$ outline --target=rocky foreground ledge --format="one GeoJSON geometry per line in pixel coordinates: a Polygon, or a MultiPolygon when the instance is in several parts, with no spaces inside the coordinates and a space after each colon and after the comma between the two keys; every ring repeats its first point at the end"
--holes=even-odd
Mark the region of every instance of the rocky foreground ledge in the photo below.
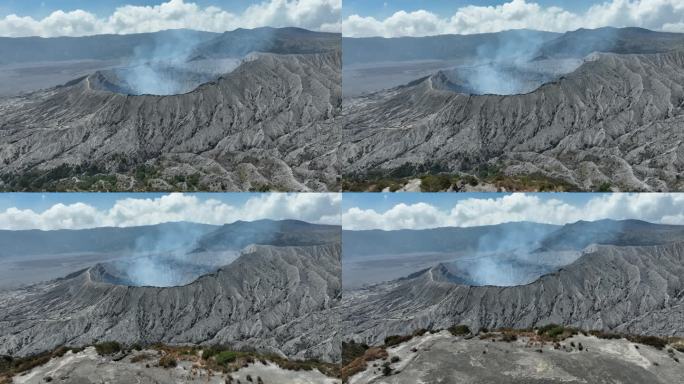
{"type": "Polygon", "coordinates": [[[425,332],[415,336],[387,338],[385,346],[369,347],[353,343],[345,345],[346,364],[341,370],[348,384],[386,383],[390,384],[437,383],[449,384],[464,383],[589,383],[609,382],[620,383],[678,383],[684,373],[684,343],[680,340],[673,340],[604,334],[576,333],[563,327],[555,326],[539,331],[519,331],[509,330],[482,333],[478,336],[471,335],[467,328],[458,327],[433,333],[425,332]]]}
{"type": "Polygon", "coordinates": [[[113,384],[146,383],[223,383],[334,384],[340,382],[336,365],[312,361],[292,361],[273,355],[265,355],[249,352],[239,352],[216,347],[203,348],[191,347],[172,347],[159,344],[143,348],[139,346],[124,347],[114,342],[106,342],[83,348],[59,348],[54,351],[25,358],[0,357],[0,384],[19,383],[25,384],[64,383],[84,383],[105,382],[113,384]]]}

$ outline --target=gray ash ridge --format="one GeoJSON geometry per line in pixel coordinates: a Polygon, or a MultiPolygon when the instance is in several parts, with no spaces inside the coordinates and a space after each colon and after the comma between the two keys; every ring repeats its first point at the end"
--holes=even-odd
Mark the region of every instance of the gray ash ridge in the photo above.
{"type": "Polygon", "coordinates": [[[340,142],[334,121],[341,108],[341,56],[339,48],[340,35],[286,28],[233,31],[203,42],[177,66],[168,67],[162,62],[144,60],[124,69],[103,70],[60,86],[23,95],[0,99],[0,160],[3,165],[0,188],[15,190],[190,190],[235,191],[259,190],[324,191],[338,189],[339,172],[335,150],[340,142]],[[174,78],[177,84],[161,84],[180,94],[158,96],[132,90],[140,83],[127,78],[139,68],[156,71],[157,76],[174,78]]]}
{"type": "MultiPolygon", "coordinates": [[[[61,345],[88,345],[102,341],[116,341],[125,345],[163,343],[173,345],[223,345],[238,349],[246,348],[296,359],[317,359],[333,362],[339,359],[337,306],[341,295],[339,227],[309,224],[295,221],[260,221],[250,223],[240,222],[206,231],[191,252],[200,258],[210,247],[214,254],[245,246],[235,260],[177,286],[161,287],[131,284],[130,271],[115,263],[100,263],[57,279],[20,288],[0,292],[0,354],[22,356],[51,350],[61,345]],[[271,236],[254,236],[270,229],[274,230],[271,236]]],[[[179,274],[193,274],[201,267],[192,259],[171,261],[166,265],[180,268],[179,274]]]]}
{"type": "Polygon", "coordinates": [[[531,55],[525,55],[521,62],[502,60],[469,52],[476,64],[465,63],[452,70],[445,69],[406,85],[347,99],[343,108],[343,143],[339,151],[344,176],[361,180],[371,175],[414,177],[430,173],[460,173],[477,174],[480,169],[496,169],[503,177],[528,176],[542,177],[577,190],[595,190],[604,185],[621,191],[675,191],[682,190],[680,144],[683,138],[679,128],[684,120],[684,35],[629,29],[580,30],[545,39],[531,55]],[[472,82],[481,77],[493,79],[514,78],[517,82],[499,81],[478,89],[472,82]]]}
{"type": "MultiPolygon", "coordinates": [[[[601,221],[570,224],[546,234],[540,242],[544,246],[531,252],[526,259],[539,269],[530,269],[528,265],[508,267],[518,269],[515,273],[528,279],[509,286],[481,284],[472,284],[472,266],[467,263],[441,263],[403,278],[345,291],[341,307],[343,340],[351,339],[373,345],[381,344],[388,335],[407,335],[419,329],[445,329],[455,324],[467,324],[471,330],[509,328],[523,329],[553,323],[567,325],[589,330],[593,329],[619,333],[684,337],[684,325],[680,320],[684,314],[684,229],[680,226],[665,226],[636,221],[617,222],[601,221]],[[567,258],[554,265],[548,262],[551,255],[576,250],[576,256],[567,258]]],[[[495,265],[501,259],[495,259],[489,266],[495,265]]]]}

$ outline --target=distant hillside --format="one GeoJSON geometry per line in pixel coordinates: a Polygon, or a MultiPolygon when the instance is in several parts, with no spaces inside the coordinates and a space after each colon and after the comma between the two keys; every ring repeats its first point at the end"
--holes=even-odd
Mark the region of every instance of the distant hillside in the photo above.
{"type": "Polygon", "coordinates": [[[491,250],[498,248],[497,241],[509,240],[514,241],[520,239],[519,246],[532,246],[546,235],[559,228],[558,226],[525,222],[520,222],[478,227],[451,227],[417,230],[396,230],[390,231],[376,230],[342,231],[342,237],[344,246],[343,253],[345,258],[360,258],[370,255],[385,255],[436,252],[491,250]]]}
{"type": "Polygon", "coordinates": [[[152,250],[164,239],[163,247],[171,248],[178,245],[188,239],[196,239],[218,228],[217,226],[193,223],[178,222],[146,226],[128,227],[106,227],[76,230],[54,230],[50,231],[32,230],[0,230],[0,257],[47,255],[91,252],[102,253],[131,251],[135,249],[144,250],[152,250]]]}
{"type": "MultiPolygon", "coordinates": [[[[0,37],[0,64],[54,61],[73,60],[105,60],[130,58],[135,55],[152,56],[155,52],[156,47],[173,46],[180,44],[189,44],[194,45],[221,36],[217,33],[186,30],[167,30],[158,32],[122,35],[100,35],[77,37],[58,37],[52,38],[30,37],[11,38],[7,37],[0,37]]],[[[174,47],[181,50],[183,47],[174,47]]]]}
{"type": "Polygon", "coordinates": [[[515,47],[519,49],[511,54],[520,54],[520,50],[528,46],[534,47],[561,35],[556,33],[527,30],[511,30],[502,32],[465,35],[442,35],[422,37],[409,37],[387,38],[376,37],[360,38],[350,38],[346,37],[342,39],[343,59],[345,64],[354,64],[376,62],[406,61],[417,60],[442,60],[472,58],[477,56],[492,57],[498,53],[501,48],[515,47]]]}

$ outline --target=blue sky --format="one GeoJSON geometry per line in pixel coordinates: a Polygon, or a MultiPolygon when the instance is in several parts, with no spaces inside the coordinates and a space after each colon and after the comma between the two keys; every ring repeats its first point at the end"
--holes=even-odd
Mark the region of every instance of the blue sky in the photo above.
{"type": "MultiPolygon", "coordinates": [[[[4,211],[12,207],[20,209],[30,209],[36,211],[43,211],[59,203],[66,205],[77,203],[84,203],[92,206],[98,209],[109,209],[119,200],[130,198],[137,199],[155,199],[165,195],[164,193],[0,193],[0,211],[4,211]]],[[[208,199],[214,199],[232,205],[243,205],[248,199],[260,195],[256,193],[192,193],[184,195],[191,196],[196,196],[199,200],[204,201],[208,199]]]]}
{"type": "Polygon", "coordinates": [[[462,227],[500,224],[501,223],[526,221],[561,225],[581,220],[592,221],[607,219],[621,220],[628,219],[635,219],[658,223],[684,225],[684,194],[650,193],[633,194],[625,193],[424,193],[378,193],[350,194],[344,193],[342,205],[342,224],[344,229],[354,230],[367,229],[419,229],[451,226],[462,227]]]}
{"type": "Polygon", "coordinates": [[[40,229],[44,230],[89,228],[107,226],[125,227],[182,221],[220,225],[241,220],[250,221],[262,219],[293,219],[316,223],[340,225],[340,194],[312,193],[299,194],[291,193],[170,193],[2,193],[0,197],[0,229],[18,230],[23,229],[40,229]]]}
{"type": "Polygon", "coordinates": [[[572,31],[580,28],[621,27],[640,27],[659,31],[684,32],[684,0],[577,0],[573,1],[559,0],[422,0],[396,0],[392,1],[372,0],[345,0],[342,12],[342,31],[344,36],[353,37],[381,36],[386,37],[489,33],[513,29],[531,29],[558,32],[572,31]]]}
{"type": "MultiPolygon", "coordinates": [[[[343,211],[353,207],[357,207],[363,209],[373,209],[380,212],[388,210],[398,204],[403,203],[408,205],[422,202],[427,203],[443,210],[450,209],[458,202],[467,199],[490,199],[510,195],[509,193],[345,193],[343,197],[342,204],[343,211]]],[[[530,196],[536,196],[543,201],[547,201],[551,199],[555,199],[572,204],[583,204],[593,198],[603,194],[597,193],[531,193],[530,196]]]]}
{"type": "MultiPolygon", "coordinates": [[[[105,17],[111,14],[118,7],[125,5],[148,6],[158,5],[165,1],[159,0],[2,0],[0,3],[0,17],[10,14],[16,14],[20,16],[29,16],[35,18],[42,18],[57,10],[62,10],[66,12],[78,9],[84,10],[94,14],[100,17],[105,17]]],[[[252,4],[260,2],[256,0],[192,0],[192,2],[202,7],[211,6],[218,6],[223,9],[230,11],[240,11],[252,4]]]]}
{"type": "Polygon", "coordinates": [[[123,34],[149,32],[155,32],[160,30],[185,28],[205,31],[222,32],[238,28],[275,27],[291,26],[324,31],[339,32],[341,7],[339,0],[0,0],[0,36],[14,37],[35,36],[47,37],[66,36],[81,36],[101,34],[123,34]]]}
{"type": "MultiPolygon", "coordinates": [[[[511,0],[402,0],[343,0],[342,16],[346,17],[353,14],[357,14],[363,16],[371,16],[377,18],[385,18],[390,16],[394,13],[401,10],[408,12],[421,9],[429,11],[441,16],[449,16],[455,13],[459,8],[470,5],[481,6],[491,6],[500,5],[511,0]]],[[[572,11],[584,11],[594,4],[606,1],[604,0],[576,0],[572,1],[564,0],[532,0],[542,6],[557,6],[572,11]]]]}

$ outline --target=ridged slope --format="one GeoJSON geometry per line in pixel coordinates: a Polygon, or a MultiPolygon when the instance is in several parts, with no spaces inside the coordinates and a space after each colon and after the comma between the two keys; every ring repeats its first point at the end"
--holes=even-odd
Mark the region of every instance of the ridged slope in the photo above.
{"type": "MultiPolygon", "coordinates": [[[[331,122],[341,106],[341,60],[338,52],[301,55],[283,55],[261,54],[215,82],[204,84],[188,94],[165,96],[133,96],[98,90],[99,73],[53,89],[11,99],[0,100],[0,161],[4,164],[2,174],[25,174],[30,171],[44,172],[62,165],[96,166],[110,173],[130,174],[140,164],[157,165],[161,170],[156,189],[172,188],[170,183],[176,175],[200,175],[199,184],[209,190],[245,190],[264,187],[297,191],[331,189],[336,185],[338,172],[333,151],[339,140],[331,122]]],[[[131,183],[118,185],[117,189],[141,189],[145,187],[131,183]]]]}
{"type": "Polygon", "coordinates": [[[316,358],[332,362],[339,358],[339,343],[335,342],[337,320],[334,315],[341,287],[340,274],[340,247],[338,243],[305,247],[286,247],[256,246],[234,262],[212,274],[206,275],[185,286],[165,288],[120,286],[102,282],[103,267],[97,266],[51,282],[0,294],[0,354],[23,355],[52,349],[60,345],[84,345],[105,340],[114,340],[121,343],[222,344],[237,348],[246,347],[279,353],[294,358],[316,358]]]}
{"type": "Polygon", "coordinates": [[[528,94],[503,96],[497,95],[468,95],[438,89],[434,82],[440,81],[438,74],[399,88],[350,100],[343,108],[344,127],[341,154],[343,174],[362,174],[376,169],[392,170],[408,163],[417,168],[437,167],[451,171],[470,170],[485,163],[502,163],[506,174],[527,174],[538,173],[563,180],[582,189],[590,189],[606,181],[623,190],[681,190],[684,186],[678,176],[683,168],[680,143],[684,136],[680,128],[684,121],[684,51],[648,55],[599,54],[559,81],[546,84],[528,94]]]}
{"type": "Polygon", "coordinates": [[[387,335],[408,334],[420,328],[446,328],[455,324],[466,324],[475,330],[485,327],[492,329],[504,327],[524,328],[551,323],[571,325],[587,329],[598,329],[629,332],[639,334],[684,335],[684,323],[680,322],[684,303],[684,242],[650,246],[597,246],[572,264],[554,273],[546,275],[527,285],[508,287],[481,286],[475,287],[450,283],[447,267],[440,265],[400,280],[346,293],[342,305],[344,337],[377,344],[387,335]]]}

